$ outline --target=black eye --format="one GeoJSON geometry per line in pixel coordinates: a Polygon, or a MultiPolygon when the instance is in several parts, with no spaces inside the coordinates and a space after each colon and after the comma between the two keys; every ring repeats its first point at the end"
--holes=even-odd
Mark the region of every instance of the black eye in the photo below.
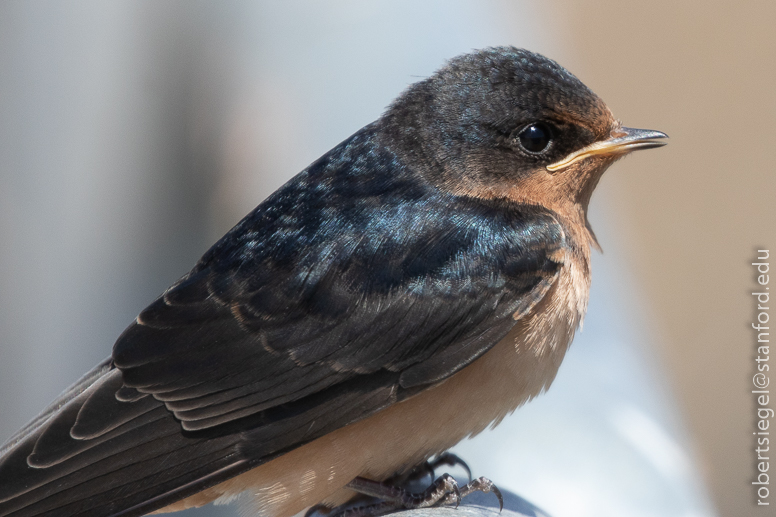
{"type": "Polygon", "coordinates": [[[524,128],[518,135],[519,142],[523,149],[531,153],[540,153],[548,148],[552,138],[551,132],[548,126],[542,123],[533,123],[524,128]]]}

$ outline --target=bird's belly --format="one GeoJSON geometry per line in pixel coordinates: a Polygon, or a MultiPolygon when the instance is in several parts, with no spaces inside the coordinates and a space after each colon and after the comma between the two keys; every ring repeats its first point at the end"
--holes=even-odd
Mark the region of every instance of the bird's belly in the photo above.
{"type": "Polygon", "coordinates": [[[344,486],[357,475],[376,480],[383,480],[400,471],[412,468],[433,455],[445,451],[466,437],[475,435],[491,424],[495,425],[516,408],[547,388],[554,377],[581,316],[575,304],[557,291],[565,282],[561,279],[531,313],[522,318],[509,334],[484,355],[442,383],[365,419],[337,430],[254,469],[165,508],[159,512],[175,511],[217,500],[228,501],[245,492],[238,500],[253,514],[276,517],[291,516],[317,503],[341,504],[353,495],[344,486]]]}

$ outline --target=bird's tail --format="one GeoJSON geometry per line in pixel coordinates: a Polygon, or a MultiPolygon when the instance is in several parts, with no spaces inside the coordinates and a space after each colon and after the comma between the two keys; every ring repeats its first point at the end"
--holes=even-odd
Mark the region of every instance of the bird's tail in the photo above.
{"type": "Polygon", "coordinates": [[[239,453],[236,436],[210,437],[187,435],[164,405],[152,397],[123,387],[121,374],[107,359],[66,391],[34,420],[0,447],[0,517],[76,516],[123,516],[142,515],[231,477],[249,468],[239,453]]]}

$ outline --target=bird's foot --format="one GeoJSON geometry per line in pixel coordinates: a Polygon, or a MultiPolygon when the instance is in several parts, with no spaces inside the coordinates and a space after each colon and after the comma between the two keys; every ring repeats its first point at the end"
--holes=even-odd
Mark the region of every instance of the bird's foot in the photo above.
{"type": "MultiPolygon", "coordinates": [[[[414,509],[453,505],[457,507],[463,498],[474,492],[493,493],[498,497],[500,510],[503,509],[503,497],[498,488],[487,478],[481,477],[461,486],[447,473],[438,478],[423,492],[413,492],[393,483],[397,478],[393,478],[389,482],[383,483],[357,477],[346,486],[348,488],[359,493],[358,497],[343,505],[330,510],[320,506],[311,508],[307,513],[307,517],[317,513],[324,513],[328,517],[375,517],[402,510],[414,509]]],[[[462,464],[468,470],[460,459],[452,455],[429,462],[425,465],[413,470],[417,476],[418,471],[423,473],[414,479],[412,473],[401,478],[406,482],[419,478],[441,464],[453,465],[462,464]]]]}
{"type": "MultiPolygon", "coordinates": [[[[499,502],[499,511],[503,511],[503,495],[496,485],[489,479],[485,477],[480,477],[471,481],[462,487],[459,486],[458,501],[474,492],[479,492],[488,493],[493,492],[496,496],[499,502]]],[[[441,500],[437,505],[447,505],[455,503],[457,507],[457,502],[448,494],[445,499],[441,500]]]]}
{"type": "Polygon", "coordinates": [[[462,468],[466,471],[468,480],[472,481],[472,475],[471,470],[467,463],[458,456],[452,453],[446,452],[437,456],[432,460],[425,462],[431,472],[433,478],[435,478],[435,469],[443,465],[453,467],[458,466],[462,468]]]}
{"type": "Polygon", "coordinates": [[[444,474],[438,478],[423,492],[412,492],[403,488],[390,484],[373,481],[365,478],[357,477],[348,484],[348,488],[361,494],[376,498],[382,503],[389,502],[394,504],[397,508],[410,509],[427,508],[435,505],[444,499],[449,499],[457,506],[460,501],[460,489],[455,479],[450,474],[444,474]]]}
{"type": "Polygon", "coordinates": [[[432,481],[436,479],[436,470],[441,466],[460,467],[466,472],[468,481],[471,481],[472,477],[471,470],[467,463],[455,454],[446,452],[437,456],[430,460],[424,462],[406,473],[395,475],[384,482],[384,484],[392,486],[405,488],[418,482],[428,475],[432,481]]]}

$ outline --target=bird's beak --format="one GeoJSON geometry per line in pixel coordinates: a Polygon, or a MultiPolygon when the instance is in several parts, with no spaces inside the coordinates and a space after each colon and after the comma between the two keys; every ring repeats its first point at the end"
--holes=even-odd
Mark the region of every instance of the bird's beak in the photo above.
{"type": "Polygon", "coordinates": [[[668,142],[655,141],[659,139],[669,138],[666,134],[658,131],[620,127],[617,131],[613,132],[610,138],[596,142],[572,153],[561,160],[546,167],[548,171],[554,172],[565,168],[578,161],[594,155],[609,155],[629,153],[634,150],[656,148],[664,145],[668,142]]]}

